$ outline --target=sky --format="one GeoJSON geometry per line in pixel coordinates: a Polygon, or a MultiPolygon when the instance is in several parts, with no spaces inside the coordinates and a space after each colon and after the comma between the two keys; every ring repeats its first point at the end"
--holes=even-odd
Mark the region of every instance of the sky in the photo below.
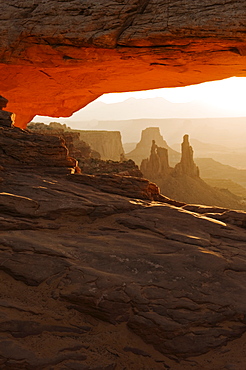
{"type": "Polygon", "coordinates": [[[243,113],[241,114],[246,116],[246,78],[234,77],[218,81],[207,82],[199,84],[184,87],[172,88],[166,88],[146,91],[112,94],[105,94],[96,100],[109,104],[123,101],[131,97],[140,98],[149,98],[162,97],[173,103],[187,103],[193,101],[198,100],[227,111],[229,115],[233,114],[238,115],[238,111],[243,113]]]}
{"type": "MultiPolygon", "coordinates": [[[[73,129],[73,125],[69,122],[83,120],[86,115],[86,111],[90,109],[93,113],[92,105],[99,102],[107,104],[112,104],[124,101],[132,97],[139,99],[154,98],[161,97],[174,104],[177,104],[177,108],[179,111],[179,116],[182,115],[182,109],[184,109],[186,118],[197,116],[196,115],[195,106],[190,104],[192,102],[197,103],[197,112],[201,113],[199,104],[203,104],[209,108],[211,113],[203,116],[206,117],[214,117],[212,112],[216,112],[216,116],[229,117],[246,117],[246,77],[231,77],[231,78],[218,81],[208,82],[184,87],[172,88],[167,88],[135,92],[105,94],[79,111],[74,113],[71,117],[56,120],[56,121],[69,124],[73,129]],[[189,115],[189,107],[187,112],[187,107],[191,106],[189,115]]],[[[50,121],[54,121],[54,117],[49,118],[40,116],[36,116],[33,121],[47,123],[50,121]]],[[[168,117],[162,116],[165,118],[176,118],[175,110],[168,117]]],[[[118,119],[122,119],[120,116],[118,119]]]]}

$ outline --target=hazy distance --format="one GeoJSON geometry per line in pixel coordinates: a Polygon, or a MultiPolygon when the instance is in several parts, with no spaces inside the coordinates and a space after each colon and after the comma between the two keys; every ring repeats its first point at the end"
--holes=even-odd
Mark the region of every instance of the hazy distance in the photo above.
{"type": "Polygon", "coordinates": [[[99,130],[121,130],[123,143],[139,141],[142,129],[152,126],[159,126],[162,134],[170,145],[175,144],[183,134],[188,133],[190,137],[204,142],[223,145],[233,148],[246,147],[246,78],[239,78],[233,78],[184,87],[114,94],[105,94],[68,118],[60,118],[36,116],[33,121],[47,123],[54,121],[66,124],[72,128],[84,130],[92,129],[99,130]]]}

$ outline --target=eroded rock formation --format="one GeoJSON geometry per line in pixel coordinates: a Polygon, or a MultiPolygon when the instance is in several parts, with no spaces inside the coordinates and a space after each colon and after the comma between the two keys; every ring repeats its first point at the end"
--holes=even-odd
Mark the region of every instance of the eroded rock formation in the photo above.
{"type": "MultiPolygon", "coordinates": [[[[150,153],[153,141],[154,140],[157,147],[162,148],[166,148],[168,152],[168,156],[169,160],[171,166],[173,166],[179,162],[181,155],[176,151],[169,147],[160,132],[159,127],[149,127],[143,130],[142,130],[140,142],[137,144],[135,149],[125,155],[128,158],[134,160],[134,162],[140,166],[142,160],[148,158],[150,153]]],[[[164,158],[163,157],[163,161],[166,162],[164,158]]]]}
{"type": "Polygon", "coordinates": [[[5,169],[9,168],[27,168],[34,171],[62,173],[64,174],[74,172],[77,165],[76,161],[73,157],[68,157],[68,150],[63,140],[58,137],[32,133],[15,127],[10,128],[0,127],[0,150],[1,164],[5,169]]]}
{"type": "MultiPolygon", "coordinates": [[[[72,130],[65,125],[66,124],[62,125],[56,122],[52,122],[48,125],[41,123],[35,123],[31,122],[28,126],[28,130],[32,130],[30,132],[42,134],[50,136],[56,136],[60,137],[64,140],[70,156],[78,160],[82,158],[90,158],[94,154],[89,145],[80,139],[80,133],[72,130]]],[[[97,152],[96,155],[100,156],[97,152]]]]}
{"type": "Polygon", "coordinates": [[[180,176],[185,175],[187,175],[191,177],[198,178],[199,176],[199,169],[196,165],[193,158],[193,148],[190,146],[189,141],[189,137],[188,135],[184,135],[182,144],[181,145],[181,160],[175,167],[175,171],[174,175],[180,176]]]}
{"type": "Polygon", "coordinates": [[[59,135],[63,137],[66,142],[69,149],[71,153],[74,153],[77,149],[78,153],[75,157],[83,158],[89,157],[100,158],[103,160],[107,160],[120,161],[124,156],[124,150],[122,144],[121,138],[121,134],[119,131],[115,131],[83,130],[74,130],[64,124],[61,124],[56,122],[52,122],[48,125],[41,123],[37,123],[31,122],[27,127],[33,131],[50,135],[59,135]]]}
{"type": "Polygon", "coordinates": [[[142,160],[140,168],[146,178],[150,178],[154,176],[158,177],[167,176],[169,173],[171,169],[169,165],[168,156],[168,149],[162,147],[158,147],[155,142],[155,140],[152,140],[152,144],[149,158],[142,160]]]}
{"type": "MultiPolygon", "coordinates": [[[[37,164],[34,172],[31,162],[23,163],[23,143],[19,135],[34,139],[37,150],[34,155],[40,158],[44,148],[36,142],[38,136],[15,128],[5,128],[0,133],[5,139],[11,135],[15,142],[18,167],[11,159],[1,172],[2,180],[0,184],[1,233],[0,238],[1,315],[0,320],[0,364],[3,369],[98,369],[103,370],[129,368],[144,370],[170,368],[177,370],[196,369],[222,369],[229,363],[241,370],[245,364],[245,359],[239,360],[231,342],[245,335],[246,257],[244,245],[246,241],[246,214],[221,208],[194,206],[172,201],[160,195],[158,187],[147,180],[120,176],[86,176],[81,174],[59,175],[55,172],[44,172],[37,164]],[[201,357],[190,358],[209,352],[210,362],[202,362],[201,357]],[[216,362],[210,355],[215,348],[216,362]]],[[[1,163],[5,163],[6,153],[1,153],[1,163]]]]}
{"type": "Polygon", "coordinates": [[[68,155],[68,150],[63,139],[56,136],[49,136],[21,129],[13,126],[15,114],[10,112],[1,110],[7,106],[8,100],[1,96],[0,95],[0,155],[1,165],[4,168],[8,167],[15,168],[19,167],[24,168],[26,167],[35,171],[50,171],[64,173],[74,172],[77,168],[77,161],[68,155]]]}
{"type": "Polygon", "coordinates": [[[123,150],[120,133],[115,131],[90,131],[72,130],[71,128],[56,122],[52,122],[48,125],[41,123],[35,123],[33,122],[28,125],[28,129],[32,132],[50,136],[57,136],[63,139],[71,157],[76,158],[79,166],[84,174],[95,175],[104,174],[117,174],[125,176],[142,177],[143,176],[137,165],[131,160],[127,160],[122,152],[123,150]],[[119,160],[102,160],[100,152],[105,157],[112,157],[119,160]],[[93,150],[90,145],[81,139],[81,135],[86,140],[88,140],[98,151],[93,150]]]}
{"type": "Polygon", "coordinates": [[[90,158],[88,159],[83,159],[79,160],[79,165],[81,168],[83,173],[92,175],[103,174],[116,174],[124,176],[143,177],[143,175],[136,164],[132,160],[114,161],[109,160],[105,161],[100,159],[94,158],[90,158]]]}
{"type": "Polygon", "coordinates": [[[182,153],[180,162],[176,164],[174,168],[168,166],[168,153],[167,149],[158,147],[153,140],[149,158],[143,160],[141,164],[140,169],[144,176],[155,183],[160,187],[162,193],[168,197],[182,202],[191,203],[212,205],[245,210],[246,208],[242,198],[228,191],[223,191],[223,189],[217,189],[210,186],[199,177],[199,169],[196,165],[193,159],[193,150],[189,143],[188,135],[184,135],[181,150],[182,153]]]}
{"type": "Polygon", "coordinates": [[[233,76],[246,76],[245,67],[246,42],[245,29],[245,0],[206,2],[196,1],[130,0],[119,1],[115,0],[102,2],[95,0],[84,3],[76,1],[34,0],[30,2],[11,1],[0,4],[0,29],[1,33],[0,48],[0,67],[1,93],[11,101],[10,110],[17,114],[17,125],[24,127],[36,114],[54,116],[67,116],[90,102],[103,93],[186,85],[233,76]]]}

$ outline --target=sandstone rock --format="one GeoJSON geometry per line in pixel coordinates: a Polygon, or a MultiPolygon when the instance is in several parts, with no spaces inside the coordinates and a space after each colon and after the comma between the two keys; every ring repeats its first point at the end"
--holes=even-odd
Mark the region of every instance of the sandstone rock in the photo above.
{"type": "Polygon", "coordinates": [[[160,131],[159,127],[149,127],[142,131],[141,138],[140,142],[136,145],[136,148],[129,153],[126,154],[126,157],[131,159],[135,161],[136,164],[140,165],[143,159],[148,158],[151,150],[152,143],[153,139],[158,147],[164,148],[168,150],[168,154],[170,165],[172,166],[179,162],[180,158],[180,153],[177,152],[168,146],[166,142],[160,133],[160,131]]]}
{"type": "Polygon", "coordinates": [[[137,177],[117,175],[111,175],[107,174],[101,175],[89,175],[79,174],[75,176],[70,176],[69,179],[74,182],[89,185],[97,189],[110,193],[117,194],[125,196],[129,196],[131,198],[136,198],[150,200],[158,200],[162,199],[158,186],[148,180],[137,177]]]}
{"type": "Polygon", "coordinates": [[[8,100],[2,96],[0,96],[0,126],[7,127],[11,127],[15,120],[15,115],[12,113],[7,111],[3,111],[2,108],[4,108],[7,106],[8,100]]]}
{"type": "MultiPolygon", "coordinates": [[[[70,161],[63,152],[62,156],[54,155],[63,147],[60,138],[35,134],[15,128],[2,129],[2,142],[6,145],[12,142],[14,159],[4,149],[0,160],[6,164],[2,176],[0,200],[1,215],[0,220],[1,231],[0,240],[1,309],[0,324],[0,364],[2,368],[29,369],[37,368],[72,369],[97,369],[114,369],[118,368],[163,369],[163,363],[178,370],[188,369],[172,360],[173,356],[178,359],[201,355],[241,337],[246,330],[245,319],[246,259],[245,250],[246,234],[245,227],[246,213],[217,208],[190,206],[170,200],[161,195],[157,186],[145,179],[120,176],[88,176],[79,174],[58,176],[53,169],[57,160],[59,166],[66,166],[70,161]],[[23,159],[23,152],[13,147],[22,148],[23,141],[28,154],[30,146],[37,157],[23,159]],[[47,153],[51,153],[52,171],[44,171],[39,161],[47,161],[47,153]]],[[[225,365],[227,360],[223,354],[221,358],[225,365]]]]}
{"type": "Polygon", "coordinates": [[[186,1],[166,2],[159,0],[149,2],[132,0],[120,2],[116,0],[101,3],[95,0],[91,1],[89,6],[75,1],[67,1],[45,0],[41,3],[36,0],[21,4],[16,0],[12,0],[10,4],[3,2],[0,8],[1,18],[0,23],[1,37],[0,46],[1,76],[1,92],[10,100],[9,109],[17,114],[17,125],[24,127],[36,114],[54,116],[67,116],[84,106],[102,94],[108,92],[143,90],[156,88],[187,85],[234,76],[245,76],[245,8],[242,0],[225,3],[221,0],[209,4],[190,0],[186,1]]]}
{"type": "Polygon", "coordinates": [[[174,176],[178,176],[187,175],[191,177],[198,178],[199,176],[199,170],[194,161],[193,156],[193,150],[189,143],[189,139],[188,135],[184,135],[183,139],[183,143],[181,145],[181,152],[182,154],[180,163],[178,163],[175,167],[174,172],[174,176]]]}
{"type": "MultiPolygon", "coordinates": [[[[1,217],[7,219],[12,217],[17,203],[6,203],[9,198],[20,199],[28,205],[23,211],[16,213],[16,219],[27,223],[24,231],[13,224],[12,230],[3,230],[0,236],[0,270],[2,285],[0,304],[2,309],[0,357],[4,368],[17,368],[52,367],[56,370],[63,368],[95,368],[99,362],[103,368],[132,367],[144,369],[163,369],[163,363],[178,370],[188,368],[173,361],[171,356],[187,357],[207,352],[219,347],[241,336],[245,331],[245,279],[246,263],[245,248],[246,236],[243,224],[239,227],[233,220],[245,220],[245,212],[229,212],[226,217],[226,209],[212,208],[178,208],[163,202],[161,196],[157,202],[149,201],[140,189],[148,189],[148,180],[119,177],[74,175],[54,177],[50,174],[31,173],[27,168],[3,171],[4,181],[2,186],[9,192],[1,212],[1,217]]],[[[197,369],[202,368],[199,364],[199,357],[196,357],[197,369]]],[[[227,361],[222,354],[221,361],[227,361]]]]}
{"type": "Polygon", "coordinates": [[[141,164],[140,169],[146,178],[151,178],[155,177],[155,178],[167,176],[170,172],[171,168],[169,167],[168,154],[168,150],[165,148],[159,147],[155,144],[155,140],[153,140],[149,158],[142,160],[141,164]]]}
{"type": "Polygon", "coordinates": [[[1,164],[5,167],[12,167],[31,168],[38,171],[49,171],[68,173],[76,166],[76,161],[67,155],[68,151],[62,139],[54,136],[45,136],[41,134],[35,134],[15,127],[9,128],[0,127],[0,148],[1,164]]]}
{"type": "Polygon", "coordinates": [[[124,152],[121,139],[121,135],[119,131],[95,131],[79,130],[81,140],[89,144],[92,149],[99,152],[102,160],[107,160],[120,161],[121,157],[124,152]]]}
{"type": "Polygon", "coordinates": [[[182,148],[182,154],[181,161],[173,168],[169,167],[168,160],[168,153],[166,149],[157,146],[153,140],[153,142],[149,158],[142,161],[140,169],[144,176],[159,186],[162,194],[169,198],[174,199],[180,202],[200,204],[204,204],[214,206],[246,210],[245,206],[239,197],[229,192],[213,188],[203,181],[199,176],[199,170],[193,159],[193,150],[188,141],[188,135],[185,135],[181,148],[182,148]]]}
{"type": "Polygon", "coordinates": [[[2,96],[0,94],[0,109],[1,111],[3,107],[4,108],[7,106],[8,100],[2,96]]]}
{"type": "Polygon", "coordinates": [[[69,155],[78,160],[79,167],[82,169],[83,173],[92,175],[97,174],[118,174],[125,176],[141,177],[143,176],[137,165],[131,160],[126,160],[124,154],[120,136],[118,132],[106,131],[83,131],[73,130],[65,125],[56,122],[52,122],[48,125],[41,123],[30,123],[28,127],[32,132],[41,134],[61,137],[65,142],[65,144],[69,151],[69,155]],[[85,141],[81,140],[81,136],[85,136],[85,140],[92,142],[94,147],[102,153],[102,156],[118,158],[118,161],[106,160],[100,160],[101,155],[90,147],[85,141]]]}
{"type": "Polygon", "coordinates": [[[15,115],[13,113],[6,111],[0,110],[0,126],[7,127],[11,127],[14,123],[14,119],[15,115]]]}
{"type": "Polygon", "coordinates": [[[113,174],[117,174],[122,176],[143,177],[142,173],[132,160],[126,160],[118,162],[119,161],[105,161],[95,158],[88,159],[79,159],[79,165],[81,168],[83,173],[91,175],[113,174]]]}
{"type": "Polygon", "coordinates": [[[52,122],[48,125],[41,123],[31,123],[28,125],[28,129],[35,133],[43,134],[44,135],[56,136],[60,137],[64,140],[70,156],[77,159],[84,158],[90,158],[93,152],[88,144],[81,140],[80,141],[80,136],[79,132],[76,132],[72,130],[65,125],[61,125],[60,123],[52,122]]]}

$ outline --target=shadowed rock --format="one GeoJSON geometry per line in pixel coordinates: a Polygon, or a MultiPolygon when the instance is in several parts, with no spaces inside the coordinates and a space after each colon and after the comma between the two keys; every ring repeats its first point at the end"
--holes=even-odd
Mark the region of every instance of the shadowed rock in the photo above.
{"type": "Polygon", "coordinates": [[[11,127],[14,123],[15,115],[12,113],[7,111],[3,111],[2,108],[4,108],[7,106],[8,100],[2,96],[0,94],[0,126],[7,127],[11,127]]]}
{"type": "MultiPolygon", "coordinates": [[[[2,368],[30,369],[35,368],[94,369],[99,363],[102,369],[114,369],[123,367],[144,369],[163,369],[163,363],[178,370],[186,368],[182,364],[174,363],[172,356],[180,359],[200,355],[227,344],[245,333],[246,259],[245,249],[246,235],[246,212],[230,211],[224,208],[195,206],[176,203],[160,195],[157,187],[146,180],[116,176],[56,175],[56,172],[39,172],[38,166],[35,172],[21,161],[22,154],[19,149],[19,167],[12,166],[11,162],[2,173],[1,198],[0,272],[2,285],[1,292],[0,359],[2,368]]],[[[7,135],[14,134],[20,129],[5,129],[7,135]]],[[[34,144],[38,146],[37,136],[32,136],[34,144]]],[[[21,140],[16,140],[16,146],[21,148],[21,140]]]]}

